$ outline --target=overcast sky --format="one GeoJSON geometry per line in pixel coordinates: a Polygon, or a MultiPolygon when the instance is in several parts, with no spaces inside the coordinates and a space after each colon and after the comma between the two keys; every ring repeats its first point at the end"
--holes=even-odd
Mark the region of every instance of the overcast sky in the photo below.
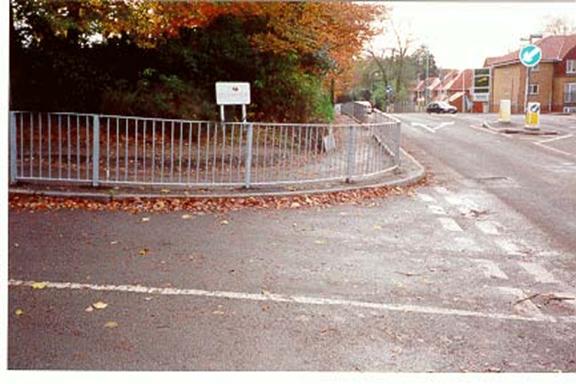
{"type": "MultiPolygon", "coordinates": [[[[516,49],[521,45],[520,38],[542,31],[548,16],[559,16],[568,17],[572,23],[576,25],[576,1],[564,2],[505,2],[501,3],[489,2],[480,3],[450,2],[426,2],[406,1],[402,2],[383,2],[392,9],[391,16],[397,28],[403,34],[411,33],[415,41],[414,45],[427,44],[440,67],[457,69],[481,67],[486,56],[499,56],[516,49]]],[[[373,47],[378,48],[395,46],[393,33],[389,32],[376,38],[373,47]]]]}

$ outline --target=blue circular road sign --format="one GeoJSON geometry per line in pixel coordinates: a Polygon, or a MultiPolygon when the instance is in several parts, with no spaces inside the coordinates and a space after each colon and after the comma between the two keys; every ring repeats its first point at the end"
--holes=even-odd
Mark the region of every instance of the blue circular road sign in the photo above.
{"type": "Polygon", "coordinates": [[[519,52],[519,58],[521,63],[525,66],[530,68],[535,66],[541,61],[542,57],[542,50],[537,46],[533,44],[529,44],[522,48],[519,52]]]}

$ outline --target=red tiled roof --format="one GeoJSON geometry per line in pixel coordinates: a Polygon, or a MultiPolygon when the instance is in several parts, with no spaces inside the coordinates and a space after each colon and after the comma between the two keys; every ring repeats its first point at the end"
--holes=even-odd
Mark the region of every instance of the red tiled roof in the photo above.
{"type": "Polygon", "coordinates": [[[473,69],[468,69],[459,72],[457,76],[453,79],[451,83],[447,85],[447,91],[462,91],[462,83],[464,80],[464,89],[469,89],[472,87],[473,69]]]}
{"type": "MultiPolygon", "coordinates": [[[[576,47],[576,34],[571,35],[559,36],[548,36],[533,43],[542,49],[542,62],[561,61],[571,48],[576,47]]],[[[519,62],[519,50],[497,57],[489,57],[485,59],[484,67],[498,66],[511,64],[519,62]]]]}

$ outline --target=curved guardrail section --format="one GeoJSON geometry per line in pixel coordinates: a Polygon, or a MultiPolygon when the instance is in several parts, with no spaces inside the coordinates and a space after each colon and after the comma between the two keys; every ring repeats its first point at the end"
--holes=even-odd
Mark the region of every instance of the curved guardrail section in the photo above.
{"type": "Polygon", "coordinates": [[[342,113],[349,113],[362,123],[349,125],[317,124],[230,123],[74,113],[10,112],[10,182],[47,182],[101,185],[143,185],[199,187],[238,186],[268,186],[341,180],[346,182],[378,176],[399,166],[400,122],[377,111],[369,114],[360,105],[342,105],[342,113]]]}

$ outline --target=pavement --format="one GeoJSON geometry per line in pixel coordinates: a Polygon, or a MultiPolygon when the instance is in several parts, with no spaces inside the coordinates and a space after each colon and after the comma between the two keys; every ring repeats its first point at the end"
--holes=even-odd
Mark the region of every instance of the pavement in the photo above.
{"type": "MultiPolygon", "coordinates": [[[[324,208],[277,210],[244,210],[223,214],[184,215],[180,213],[143,214],[103,211],[10,212],[8,368],[15,369],[118,370],[233,370],[439,372],[576,372],[576,277],[575,210],[576,164],[569,148],[540,142],[541,138],[522,139],[481,128],[482,116],[404,114],[404,146],[433,174],[433,182],[413,193],[324,208]]],[[[560,136],[571,134],[572,125],[566,124],[560,136]]]]}

